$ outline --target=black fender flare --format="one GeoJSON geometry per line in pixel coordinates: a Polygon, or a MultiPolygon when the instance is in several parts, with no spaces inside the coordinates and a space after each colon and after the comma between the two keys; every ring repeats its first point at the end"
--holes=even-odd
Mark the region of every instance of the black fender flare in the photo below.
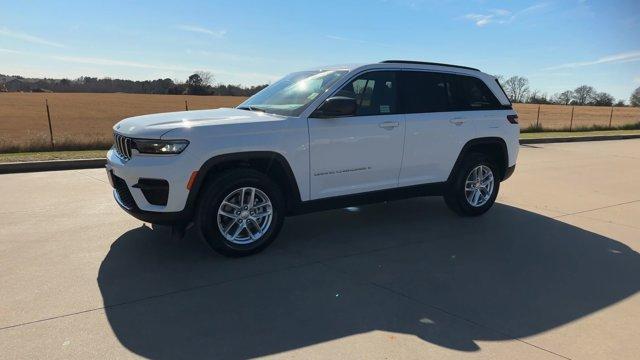
{"type": "Polygon", "coordinates": [[[496,145],[500,147],[502,160],[497,164],[501,173],[501,178],[504,178],[507,173],[508,165],[508,149],[505,140],[499,137],[484,137],[473,139],[467,142],[462,148],[447,179],[446,183],[451,183],[456,172],[466,154],[467,154],[476,146],[496,145]]]}
{"type": "Polygon", "coordinates": [[[228,162],[238,162],[254,160],[267,160],[269,165],[266,167],[270,168],[274,163],[281,167],[285,172],[288,189],[283,189],[288,195],[287,200],[297,204],[301,201],[301,197],[298,185],[295,176],[289,163],[283,155],[274,151],[248,151],[243,152],[223,154],[215,156],[205,161],[198,171],[198,174],[190,190],[184,210],[192,215],[194,211],[198,196],[200,191],[206,182],[210,172],[218,165],[228,162]]]}

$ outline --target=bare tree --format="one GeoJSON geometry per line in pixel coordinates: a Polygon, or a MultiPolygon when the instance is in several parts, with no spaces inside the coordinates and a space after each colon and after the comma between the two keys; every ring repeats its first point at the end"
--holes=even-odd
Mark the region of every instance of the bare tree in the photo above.
{"type": "Polygon", "coordinates": [[[640,86],[633,91],[633,92],[630,97],[630,105],[633,106],[640,106],[640,86]]]}
{"type": "Polygon", "coordinates": [[[196,71],[195,74],[196,74],[200,77],[201,81],[201,85],[205,87],[207,86],[211,86],[213,85],[215,81],[215,77],[214,76],[211,72],[205,71],[196,71]]]}
{"type": "Polygon", "coordinates": [[[526,78],[518,76],[512,76],[504,82],[503,86],[505,91],[512,102],[520,103],[525,101],[528,93],[529,93],[529,82],[526,78]]]}
{"type": "Polygon", "coordinates": [[[533,90],[528,97],[527,100],[528,103],[537,104],[549,104],[550,102],[548,98],[546,93],[542,93],[538,90],[533,90]]]}
{"type": "Polygon", "coordinates": [[[572,100],[578,105],[584,105],[592,101],[596,94],[596,90],[591,86],[586,85],[582,85],[577,88],[573,91],[573,96],[572,100]]]}
{"type": "Polygon", "coordinates": [[[573,96],[573,91],[569,90],[568,90],[561,93],[554,95],[553,98],[552,102],[556,103],[557,104],[566,105],[570,104],[571,101],[574,95],[573,96]]]}

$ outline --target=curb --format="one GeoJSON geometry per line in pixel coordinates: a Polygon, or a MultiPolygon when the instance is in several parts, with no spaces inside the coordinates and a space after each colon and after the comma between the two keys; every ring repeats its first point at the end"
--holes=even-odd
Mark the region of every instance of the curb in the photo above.
{"type": "Polygon", "coordinates": [[[106,159],[102,158],[97,159],[62,160],[60,160],[24,162],[12,163],[0,163],[0,174],[34,172],[47,171],[66,170],[81,169],[100,168],[106,166],[106,159]]]}
{"type": "Polygon", "coordinates": [[[640,138],[640,134],[628,134],[626,135],[606,135],[584,136],[569,137],[555,138],[542,138],[524,139],[520,139],[520,145],[531,144],[558,143],[571,142],[596,141],[614,140],[635,139],[640,138]]]}

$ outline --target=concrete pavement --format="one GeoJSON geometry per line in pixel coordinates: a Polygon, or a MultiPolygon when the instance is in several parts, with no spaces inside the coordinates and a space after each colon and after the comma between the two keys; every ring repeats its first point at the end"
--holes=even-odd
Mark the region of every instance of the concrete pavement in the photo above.
{"type": "Polygon", "coordinates": [[[631,359],[640,354],[640,193],[636,184],[640,176],[640,139],[586,143],[523,145],[515,175],[502,185],[497,205],[486,215],[475,219],[459,218],[450,213],[439,198],[422,198],[306,215],[287,219],[279,239],[261,255],[240,259],[228,259],[213,254],[192,234],[182,241],[171,241],[167,229],[152,229],[122,212],[113,202],[103,169],[0,175],[0,352],[3,358],[241,358],[265,356],[279,358],[492,358],[570,358],[631,359]]]}

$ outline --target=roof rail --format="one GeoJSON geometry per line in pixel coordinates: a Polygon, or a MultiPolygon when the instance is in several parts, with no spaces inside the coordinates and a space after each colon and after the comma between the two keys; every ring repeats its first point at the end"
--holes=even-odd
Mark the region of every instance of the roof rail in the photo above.
{"type": "Polygon", "coordinates": [[[465,66],[455,65],[442,63],[428,62],[417,61],[403,60],[387,60],[380,62],[383,63],[398,63],[409,64],[430,65],[441,66],[458,68],[477,71],[481,71],[479,69],[465,66]]]}

